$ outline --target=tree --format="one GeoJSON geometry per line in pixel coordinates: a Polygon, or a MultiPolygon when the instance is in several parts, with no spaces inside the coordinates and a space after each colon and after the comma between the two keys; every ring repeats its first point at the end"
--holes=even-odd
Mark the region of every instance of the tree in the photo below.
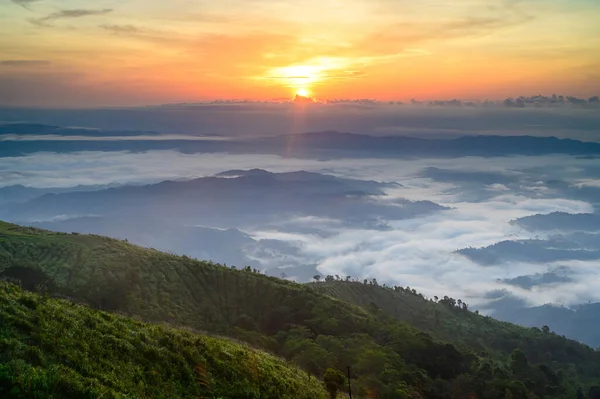
{"type": "Polygon", "coordinates": [[[515,349],[511,355],[511,367],[515,375],[519,375],[523,373],[528,369],[529,363],[527,358],[524,352],[520,349],[515,349]]]}
{"type": "Polygon", "coordinates": [[[345,378],[344,374],[338,370],[329,368],[324,372],[324,380],[325,386],[329,394],[331,399],[335,399],[338,393],[342,388],[344,386],[345,378]]]}
{"type": "Polygon", "coordinates": [[[589,399],[600,399],[600,386],[592,386],[589,391],[589,399]]]}
{"type": "Polygon", "coordinates": [[[550,329],[549,326],[545,325],[542,327],[542,331],[545,335],[546,334],[550,333],[550,329]]]}
{"type": "Polygon", "coordinates": [[[316,282],[320,282],[321,276],[322,275],[317,275],[319,274],[315,275],[314,274],[313,278],[316,282]]]}

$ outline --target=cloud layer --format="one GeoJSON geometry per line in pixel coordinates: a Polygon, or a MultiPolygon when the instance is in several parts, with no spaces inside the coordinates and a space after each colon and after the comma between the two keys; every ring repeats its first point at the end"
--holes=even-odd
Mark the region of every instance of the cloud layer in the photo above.
{"type": "Polygon", "coordinates": [[[249,169],[258,167],[275,172],[306,170],[348,178],[397,183],[401,186],[385,188],[387,195],[373,200],[382,204],[401,204],[405,200],[418,201],[426,199],[450,208],[440,212],[397,221],[383,220],[384,228],[350,226],[335,218],[303,216],[246,227],[243,232],[257,242],[262,241],[266,246],[247,246],[244,255],[278,276],[282,271],[290,278],[311,275],[311,270],[294,272],[293,266],[306,265],[323,274],[350,275],[359,278],[375,277],[381,281],[413,287],[429,296],[451,295],[483,309],[494,308],[491,292],[510,292],[531,306],[552,302],[569,305],[600,300],[596,287],[600,280],[597,261],[580,256],[584,248],[595,250],[593,232],[567,233],[558,238],[556,229],[544,231],[510,222],[533,215],[595,213],[594,195],[573,189],[580,182],[600,178],[595,161],[567,156],[548,156],[499,158],[419,159],[405,160],[377,159],[302,160],[268,155],[184,154],[174,151],[150,151],[145,153],[95,152],[57,154],[41,153],[21,157],[0,158],[0,186],[22,184],[39,187],[60,187],[96,184],[147,184],[169,179],[178,180],[213,175],[227,169],[249,169]],[[504,241],[533,245],[533,251],[538,255],[545,250],[543,262],[526,257],[504,258],[482,264],[480,260],[456,251],[470,247],[477,251],[504,241]],[[561,257],[552,252],[560,242],[571,247],[561,249],[561,257]],[[555,270],[564,270],[564,278],[549,278],[555,270]],[[536,280],[532,276],[543,276],[536,280]]]}

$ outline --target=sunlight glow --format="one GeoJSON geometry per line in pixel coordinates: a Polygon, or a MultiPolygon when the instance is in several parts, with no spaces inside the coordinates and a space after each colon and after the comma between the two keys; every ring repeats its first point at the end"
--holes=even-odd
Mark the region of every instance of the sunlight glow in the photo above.
{"type": "Polygon", "coordinates": [[[319,66],[309,65],[294,65],[285,67],[276,68],[270,72],[271,77],[281,82],[289,87],[295,88],[299,90],[304,89],[308,86],[323,79],[323,68],[319,66]]]}
{"type": "Polygon", "coordinates": [[[304,88],[299,88],[296,92],[297,95],[304,97],[310,97],[310,93],[308,89],[304,88]]]}

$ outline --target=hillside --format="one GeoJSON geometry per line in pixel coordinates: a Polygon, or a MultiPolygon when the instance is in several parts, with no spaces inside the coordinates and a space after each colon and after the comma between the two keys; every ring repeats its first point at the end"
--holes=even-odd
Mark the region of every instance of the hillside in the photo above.
{"type": "Polygon", "coordinates": [[[447,398],[451,392],[488,398],[504,398],[507,388],[516,399],[533,395],[550,398],[573,397],[580,383],[586,390],[600,378],[600,354],[588,347],[553,334],[500,322],[460,309],[450,309],[424,300],[415,293],[389,297],[389,290],[367,284],[338,282],[332,284],[302,285],[262,275],[249,269],[239,270],[134,246],[122,241],[96,236],[55,233],[3,223],[0,227],[0,276],[20,282],[25,288],[69,297],[102,309],[124,313],[150,321],[171,323],[230,336],[247,341],[291,360],[313,374],[322,376],[326,368],[344,369],[351,365],[354,394],[360,397],[408,397],[447,398]],[[356,301],[363,294],[344,297],[335,287],[352,287],[371,290],[369,303],[356,301]],[[402,306],[385,305],[384,301],[404,301],[402,306]]]}
{"type": "Polygon", "coordinates": [[[408,323],[426,332],[439,339],[453,342],[460,347],[483,351],[491,350],[498,353],[509,351],[513,348],[520,347],[534,358],[544,361],[543,354],[551,350],[555,360],[567,362],[573,361],[572,355],[579,352],[583,359],[590,348],[552,333],[543,334],[541,330],[543,325],[528,328],[497,320],[468,310],[468,305],[459,299],[445,297],[429,300],[409,287],[397,287],[381,286],[371,280],[365,283],[354,281],[336,280],[330,277],[329,281],[309,284],[314,290],[352,304],[391,316],[400,321],[408,323]]]}
{"type": "Polygon", "coordinates": [[[5,398],[142,398],[302,398],[309,399],[326,397],[326,393],[320,381],[275,357],[228,340],[196,334],[163,326],[147,324],[120,316],[92,309],[63,300],[59,300],[25,292],[13,285],[0,282],[0,397],[5,398]]]}

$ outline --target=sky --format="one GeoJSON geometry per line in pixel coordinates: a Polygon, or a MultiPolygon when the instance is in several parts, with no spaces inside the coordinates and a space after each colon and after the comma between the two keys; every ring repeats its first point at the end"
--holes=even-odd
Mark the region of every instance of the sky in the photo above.
{"type": "Polygon", "coordinates": [[[600,3],[596,0],[399,0],[294,0],[286,1],[264,0],[95,0],[1,0],[0,5],[0,106],[78,107],[139,105],[224,99],[248,99],[261,100],[288,99],[299,93],[319,99],[348,98],[372,98],[381,100],[440,99],[500,99],[522,95],[559,93],[587,98],[600,93],[600,3]]]}

